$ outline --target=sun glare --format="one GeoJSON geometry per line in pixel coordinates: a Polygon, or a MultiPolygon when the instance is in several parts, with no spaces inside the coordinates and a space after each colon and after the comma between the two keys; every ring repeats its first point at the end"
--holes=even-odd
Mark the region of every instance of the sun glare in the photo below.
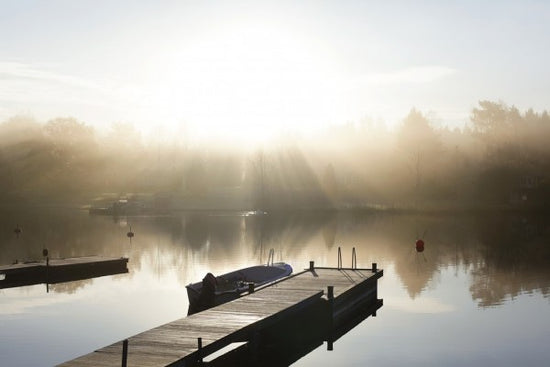
{"type": "Polygon", "coordinates": [[[185,120],[194,137],[200,139],[224,139],[251,144],[263,143],[275,136],[289,132],[310,132],[326,121],[332,107],[330,95],[336,88],[330,84],[327,74],[328,68],[320,48],[308,39],[280,30],[283,28],[256,24],[241,24],[212,29],[209,34],[202,34],[178,49],[166,51],[157,61],[163,65],[155,65],[156,86],[154,109],[161,110],[175,118],[174,122],[185,120]]]}

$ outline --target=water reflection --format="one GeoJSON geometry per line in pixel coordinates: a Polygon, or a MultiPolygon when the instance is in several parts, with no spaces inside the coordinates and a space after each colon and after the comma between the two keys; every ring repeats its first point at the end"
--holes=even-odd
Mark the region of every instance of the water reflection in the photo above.
{"type": "Polygon", "coordinates": [[[461,216],[420,216],[323,212],[284,212],[258,216],[244,216],[239,213],[183,213],[179,215],[158,217],[132,217],[125,221],[114,221],[109,217],[97,217],[73,210],[47,209],[29,211],[20,209],[0,213],[1,264],[8,264],[18,260],[36,260],[40,258],[42,249],[47,246],[52,257],[69,257],[91,255],[131,257],[130,273],[138,271],[144,266],[154,269],[160,278],[164,272],[180,268],[180,282],[185,285],[202,270],[198,266],[229,270],[223,266],[264,262],[267,251],[273,247],[279,260],[293,260],[305,265],[309,259],[329,265],[336,265],[335,246],[343,246],[345,255],[352,247],[357,247],[360,263],[392,264],[411,298],[418,297],[441,268],[451,266],[471,274],[471,294],[481,307],[501,304],[505,300],[526,292],[539,291],[547,298],[550,285],[550,249],[547,245],[550,235],[549,218],[538,216],[495,215],[461,216]],[[415,251],[414,243],[419,233],[424,234],[425,250],[421,253],[415,251]],[[135,235],[131,243],[126,236],[130,224],[135,235]],[[13,229],[16,224],[23,230],[19,236],[14,235],[13,229]]]}
{"type": "Polygon", "coordinates": [[[547,218],[541,218],[533,216],[510,216],[506,217],[492,217],[483,222],[477,221],[476,226],[480,244],[480,251],[483,262],[481,266],[476,267],[472,270],[473,280],[471,287],[472,297],[477,300],[480,306],[491,306],[498,305],[507,299],[512,299],[523,293],[529,293],[536,290],[541,292],[547,298],[549,294],[550,262],[550,249],[548,245],[550,232],[550,227],[547,218]]]}
{"type": "MultiPolygon", "coordinates": [[[[275,249],[276,261],[282,260],[291,264],[297,272],[311,261],[328,266],[337,266],[336,248],[342,246],[344,266],[351,266],[351,248],[356,247],[359,267],[368,267],[373,261],[386,271],[379,287],[386,305],[376,323],[371,321],[352,330],[350,334],[372,330],[393,340],[396,347],[406,351],[418,333],[410,327],[412,320],[420,320],[414,328],[429,325],[435,331],[443,321],[458,327],[466,336],[479,333],[475,326],[465,328],[464,319],[476,325],[490,317],[500,331],[483,333],[484,340],[511,334],[530,322],[517,319],[511,328],[509,317],[502,325],[496,314],[487,312],[471,315],[470,303],[484,311],[507,306],[520,307],[510,300],[529,294],[528,304],[513,310],[513,315],[523,315],[547,307],[550,283],[550,218],[539,215],[483,215],[422,216],[343,212],[281,212],[258,216],[246,216],[241,213],[191,212],[159,217],[150,216],[122,217],[91,216],[85,211],[55,208],[37,209],[14,208],[0,210],[0,264],[10,264],[16,261],[42,259],[42,249],[48,247],[51,257],[71,257],[93,255],[130,258],[127,274],[53,285],[53,291],[46,295],[42,285],[0,290],[0,353],[10,365],[53,365],[86,353],[147,329],[185,316],[188,306],[184,286],[200,279],[209,271],[220,274],[239,268],[265,262],[269,249],[275,249]],[[415,240],[424,233],[425,248],[421,254],[415,250],[415,240]],[[131,243],[126,235],[130,225],[135,235],[131,243]],[[33,354],[20,352],[31,347],[41,352],[33,354]],[[62,323],[72,327],[61,332],[57,326],[62,323]],[[22,228],[18,237],[13,230],[16,226],[22,228]]],[[[438,339],[423,333],[406,358],[417,357],[428,339],[433,345],[426,353],[445,348],[438,339]]],[[[539,344],[532,337],[527,345],[515,340],[521,350],[532,350],[536,358],[545,358],[544,352],[535,354],[539,344]]],[[[394,355],[377,349],[357,357],[361,364],[376,355],[391,359],[394,355]]],[[[541,325],[537,332],[544,337],[544,320],[531,320],[531,329],[541,325]]],[[[347,340],[331,356],[335,355],[356,342],[346,335],[347,340]]],[[[379,337],[371,335],[370,339],[373,344],[379,337]]],[[[476,348],[476,344],[467,344],[465,348],[476,348]]],[[[398,359],[396,365],[406,361],[398,359]]]]}

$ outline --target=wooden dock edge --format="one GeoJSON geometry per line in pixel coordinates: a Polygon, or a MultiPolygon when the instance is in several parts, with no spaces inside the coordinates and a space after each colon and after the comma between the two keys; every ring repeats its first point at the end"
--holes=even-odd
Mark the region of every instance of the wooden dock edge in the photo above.
{"type": "Polygon", "coordinates": [[[201,363],[203,358],[215,353],[233,343],[240,342],[257,343],[258,333],[267,328],[278,323],[282,320],[298,313],[316,303],[323,295],[324,291],[319,291],[306,298],[302,301],[294,304],[277,313],[271,315],[265,318],[250,324],[235,332],[206,345],[202,346],[194,352],[175,362],[169,365],[170,367],[189,366],[195,363],[201,363]]]}
{"type": "Polygon", "coordinates": [[[219,367],[232,365],[245,367],[263,365],[267,363],[271,365],[289,365],[321,346],[325,341],[328,350],[333,350],[335,342],[341,338],[352,329],[369,317],[375,317],[377,312],[383,305],[383,299],[377,299],[376,292],[369,291],[362,298],[360,294],[370,287],[376,286],[376,280],[383,276],[383,271],[379,271],[358,284],[356,288],[349,289],[334,299],[343,302],[351,297],[359,297],[359,299],[345,306],[339,304],[336,315],[330,305],[330,301],[326,293],[313,304],[297,313],[290,315],[280,322],[258,331],[261,344],[249,342],[235,347],[225,353],[218,355],[202,366],[219,367]]]}
{"type": "MultiPolygon", "coordinates": [[[[360,283],[350,285],[350,287],[331,300],[327,292],[321,291],[306,304],[302,303],[296,305],[294,313],[277,314],[272,316],[279,316],[277,321],[265,324],[260,328],[255,330],[254,339],[271,339],[264,334],[285,334],[282,330],[290,328],[294,325],[306,324],[308,329],[316,329],[312,332],[321,335],[319,339],[321,343],[326,340],[328,349],[332,350],[334,343],[353,328],[370,316],[376,316],[377,310],[383,306],[383,300],[377,298],[377,280],[383,276],[383,269],[359,268],[343,268],[317,267],[313,269],[307,269],[264,286],[257,290],[268,288],[278,283],[317,269],[334,270],[342,272],[368,272],[360,283]]],[[[222,361],[232,355],[247,353],[258,354],[258,343],[249,338],[246,343],[230,350],[204,365],[212,366],[225,365],[222,361]]],[[[319,341],[315,342],[315,349],[319,346],[319,341]]],[[[216,353],[220,348],[210,354],[216,353]]],[[[261,361],[255,361],[252,365],[261,361]]]]}

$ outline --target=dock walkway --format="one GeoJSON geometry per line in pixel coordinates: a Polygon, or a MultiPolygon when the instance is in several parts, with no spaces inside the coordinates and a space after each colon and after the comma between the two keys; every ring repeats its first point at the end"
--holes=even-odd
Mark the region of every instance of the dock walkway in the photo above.
{"type": "MultiPolygon", "coordinates": [[[[334,319],[350,305],[364,299],[377,300],[377,279],[382,276],[382,270],[376,270],[374,263],[373,269],[353,269],[319,268],[314,267],[259,289],[238,299],[190,316],[168,323],[128,338],[126,362],[128,366],[185,366],[194,365],[203,358],[233,343],[244,342],[252,342],[257,334],[267,328],[275,326],[282,321],[325,303],[329,304],[334,319]],[[329,286],[334,287],[326,292],[329,286]]],[[[124,366],[123,356],[124,342],[120,341],[111,345],[60,365],[64,367],[105,366],[124,366]]]]}
{"type": "Polygon", "coordinates": [[[7,265],[0,265],[0,289],[44,283],[52,284],[83,279],[88,279],[94,277],[124,273],[128,272],[127,266],[128,258],[103,257],[99,256],[85,256],[81,257],[58,259],[49,259],[38,261],[23,262],[7,265]]]}

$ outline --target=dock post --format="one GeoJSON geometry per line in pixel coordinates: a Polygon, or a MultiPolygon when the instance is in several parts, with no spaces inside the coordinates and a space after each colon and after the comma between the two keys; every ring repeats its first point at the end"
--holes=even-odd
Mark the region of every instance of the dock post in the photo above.
{"type": "Polygon", "coordinates": [[[203,359],[202,352],[202,337],[198,337],[197,339],[198,347],[198,363],[201,364],[202,364],[203,359]]]}
{"type": "Polygon", "coordinates": [[[121,366],[124,367],[128,366],[127,365],[128,344],[128,339],[126,339],[123,341],[122,358],[122,362],[121,366]]]}
{"type": "Polygon", "coordinates": [[[342,262],[341,247],[338,247],[338,269],[341,269],[342,267],[342,262]]]}
{"type": "Polygon", "coordinates": [[[249,341],[249,347],[251,362],[255,365],[260,365],[260,359],[261,339],[261,335],[259,331],[260,330],[255,330],[251,333],[249,341]]]}
{"type": "Polygon", "coordinates": [[[372,263],[372,272],[375,273],[377,272],[377,263],[372,263]]]}
{"type": "Polygon", "coordinates": [[[309,269],[310,271],[314,271],[314,261],[310,261],[309,264],[309,269]]]}
{"type": "Polygon", "coordinates": [[[334,286],[329,286],[327,287],[328,309],[328,320],[327,346],[327,350],[332,352],[333,348],[333,335],[332,337],[333,329],[334,306],[334,286]]]}
{"type": "Polygon", "coordinates": [[[46,277],[46,289],[48,294],[49,292],[49,260],[48,251],[49,250],[45,249],[43,250],[43,254],[45,254],[46,258],[46,267],[45,271],[46,277]]]}
{"type": "Polygon", "coordinates": [[[254,293],[255,289],[255,284],[253,283],[248,283],[248,292],[249,294],[254,293]]]}

